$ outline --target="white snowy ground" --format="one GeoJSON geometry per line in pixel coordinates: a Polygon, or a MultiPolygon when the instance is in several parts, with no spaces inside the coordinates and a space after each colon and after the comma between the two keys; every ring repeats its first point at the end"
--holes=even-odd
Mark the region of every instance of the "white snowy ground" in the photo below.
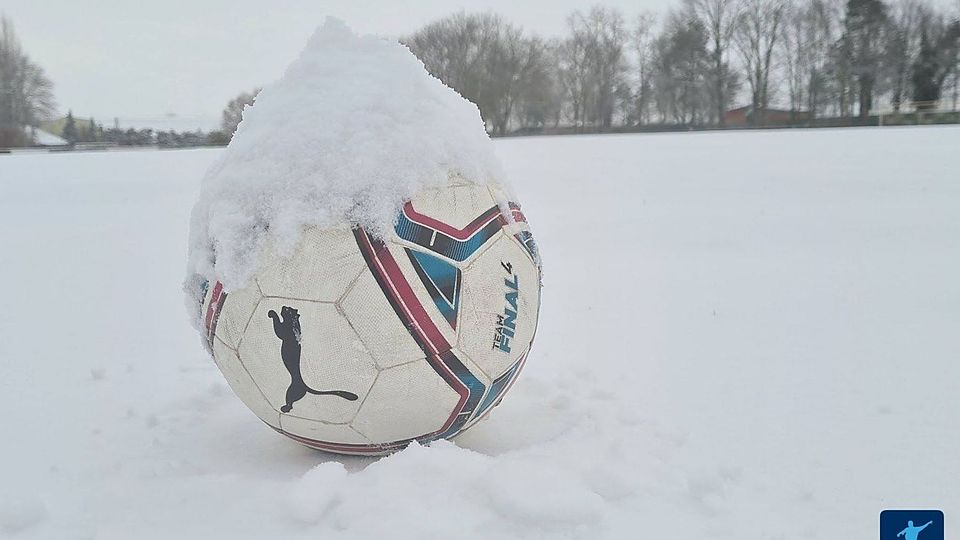
{"type": "Polygon", "coordinates": [[[960,516],[960,154],[960,128],[903,129],[593,136],[499,140],[496,144],[546,258],[541,329],[525,373],[494,415],[455,442],[410,448],[386,459],[341,458],[305,449],[265,428],[230,392],[187,321],[180,289],[184,269],[188,215],[203,171],[219,150],[56,154],[0,156],[0,277],[4,301],[0,316],[0,537],[57,539],[464,538],[834,539],[876,537],[878,512],[885,508],[942,508],[951,530],[960,516]]]}

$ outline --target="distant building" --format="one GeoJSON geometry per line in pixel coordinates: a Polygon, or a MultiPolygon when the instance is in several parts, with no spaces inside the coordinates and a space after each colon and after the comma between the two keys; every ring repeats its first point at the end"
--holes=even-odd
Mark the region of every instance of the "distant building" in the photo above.
{"type": "Polygon", "coordinates": [[[49,147],[57,147],[68,146],[69,142],[61,137],[35,127],[28,127],[26,131],[29,137],[32,146],[49,147]]]}
{"type": "MultiPolygon", "coordinates": [[[[768,108],[763,110],[762,125],[787,125],[806,122],[810,120],[811,116],[808,111],[794,111],[779,109],[768,108]]],[[[725,124],[731,127],[757,125],[761,125],[758,121],[757,114],[752,105],[748,105],[727,111],[724,116],[725,124]]]]}

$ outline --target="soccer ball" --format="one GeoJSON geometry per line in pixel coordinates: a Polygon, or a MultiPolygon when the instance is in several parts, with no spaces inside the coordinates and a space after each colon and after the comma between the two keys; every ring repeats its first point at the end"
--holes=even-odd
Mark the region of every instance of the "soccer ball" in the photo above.
{"type": "Polygon", "coordinates": [[[268,246],[254,280],[245,288],[227,292],[219,281],[206,285],[201,308],[206,344],[234,392],[262,420],[277,431],[309,447],[340,453],[371,455],[388,453],[416,440],[421,442],[454,437],[470,427],[497,405],[520,373],[533,341],[539,312],[541,279],[539,254],[520,206],[510,203],[508,216],[496,202],[503,199],[496,185],[456,184],[425,190],[405,204],[388,238],[376,238],[361,227],[308,228],[292,256],[283,258],[268,246]]]}

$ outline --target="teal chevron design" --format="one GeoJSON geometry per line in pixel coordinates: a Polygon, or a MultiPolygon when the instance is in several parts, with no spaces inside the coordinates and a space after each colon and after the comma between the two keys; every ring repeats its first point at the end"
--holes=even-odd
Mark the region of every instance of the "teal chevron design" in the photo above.
{"type": "Polygon", "coordinates": [[[406,251],[411,262],[438,309],[453,329],[456,329],[459,306],[461,282],[461,273],[459,269],[446,261],[428,254],[406,248],[406,251]]]}

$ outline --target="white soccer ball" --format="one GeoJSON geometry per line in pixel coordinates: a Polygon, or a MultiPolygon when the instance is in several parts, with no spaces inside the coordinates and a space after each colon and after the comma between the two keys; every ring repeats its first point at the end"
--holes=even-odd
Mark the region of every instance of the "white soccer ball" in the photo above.
{"type": "Polygon", "coordinates": [[[279,432],[307,446],[332,452],[370,455],[391,452],[415,440],[423,442],[455,436],[472,426],[498,404],[516,379],[528,355],[537,326],[541,280],[538,252],[523,214],[511,203],[508,217],[498,204],[503,198],[496,185],[460,184],[425,190],[405,205],[389,238],[377,239],[361,228],[309,228],[291,257],[282,257],[268,247],[255,278],[243,289],[226,291],[219,282],[207,284],[201,311],[206,341],[217,364],[236,394],[259,418],[279,432]]]}

